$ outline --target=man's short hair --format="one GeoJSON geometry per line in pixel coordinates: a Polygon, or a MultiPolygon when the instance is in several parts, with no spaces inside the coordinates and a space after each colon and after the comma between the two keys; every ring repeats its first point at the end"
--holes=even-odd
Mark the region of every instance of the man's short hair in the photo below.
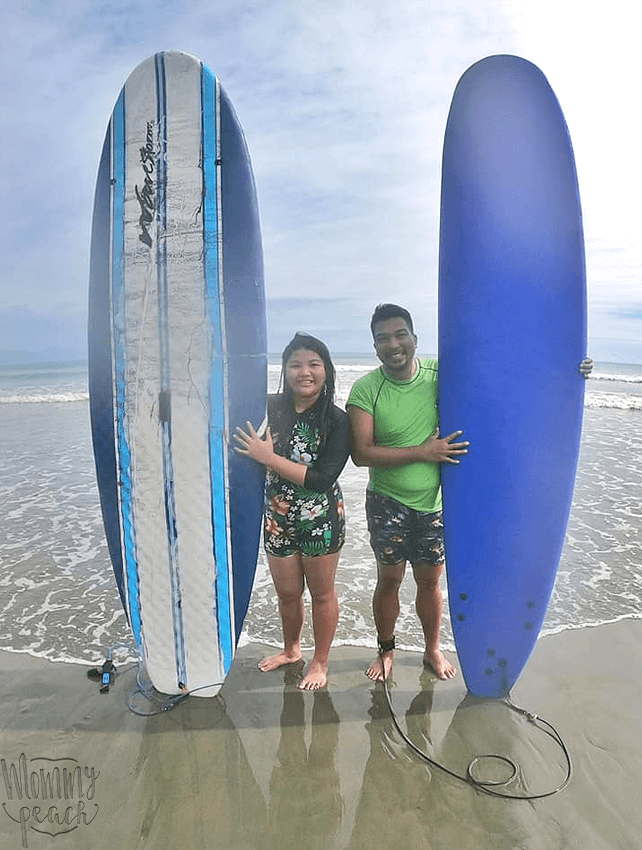
{"type": "Polygon", "coordinates": [[[410,313],[404,307],[389,303],[384,303],[378,305],[375,309],[370,324],[373,340],[375,335],[374,330],[376,324],[383,321],[393,318],[403,318],[407,324],[410,331],[414,336],[414,331],[412,319],[410,313]]]}

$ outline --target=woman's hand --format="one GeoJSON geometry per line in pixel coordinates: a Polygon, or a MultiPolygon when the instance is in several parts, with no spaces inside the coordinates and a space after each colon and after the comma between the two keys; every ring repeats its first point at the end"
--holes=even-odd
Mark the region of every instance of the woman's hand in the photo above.
{"type": "Polygon", "coordinates": [[[238,453],[247,456],[270,469],[280,476],[296,484],[303,486],[305,482],[308,467],[303,462],[295,462],[279,455],[274,451],[272,434],[269,425],[262,440],[252,425],[248,420],[245,431],[238,426],[233,436],[238,445],[233,448],[238,453]]]}
{"type": "Polygon", "coordinates": [[[246,426],[247,432],[238,427],[233,436],[238,445],[233,448],[237,453],[245,455],[262,464],[268,467],[273,462],[275,455],[270,427],[268,426],[265,433],[265,438],[261,439],[252,425],[248,420],[246,426]]]}

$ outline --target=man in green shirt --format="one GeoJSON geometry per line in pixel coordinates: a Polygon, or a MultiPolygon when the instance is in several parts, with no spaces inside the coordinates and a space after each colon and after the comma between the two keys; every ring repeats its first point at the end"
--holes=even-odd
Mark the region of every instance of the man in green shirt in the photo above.
{"type": "Polygon", "coordinates": [[[381,304],[375,309],[371,322],[375,350],[383,366],[356,381],[346,404],[352,432],[352,456],[356,465],[370,467],[370,478],[366,498],[366,510],[371,543],[377,562],[377,582],[373,598],[373,609],[380,654],[365,672],[372,680],[381,681],[388,677],[393,663],[394,631],[399,612],[399,589],[409,560],[417,585],[416,608],[425,636],[424,662],[442,679],[452,678],[457,671],[444,656],[438,643],[443,604],[440,579],[444,569],[444,552],[439,463],[459,463],[458,456],[467,453],[468,442],[453,442],[462,435],[461,430],[443,438],[439,437],[437,401],[437,361],[415,358],[417,339],[410,314],[404,308],[391,304],[381,304]]]}

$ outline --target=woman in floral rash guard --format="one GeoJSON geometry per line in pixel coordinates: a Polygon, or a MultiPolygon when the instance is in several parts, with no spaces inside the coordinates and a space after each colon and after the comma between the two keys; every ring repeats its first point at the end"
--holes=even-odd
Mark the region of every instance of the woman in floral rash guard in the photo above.
{"type": "Polygon", "coordinates": [[[335,575],[345,532],[343,497],[337,480],[346,463],[350,450],[349,424],[347,415],[334,404],[335,371],[327,348],[320,340],[305,334],[296,334],[283,353],[280,392],[268,400],[268,430],[262,440],[249,422],[246,430],[236,429],[237,451],[266,466],[266,499],[264,521],[264,544],[279,603],[284,639],[284,651],[261,660],[259,667],[264,672],[301,661],[301,636],[304,619],[303,591],[306,583],[310,591],[315,649],[313,660],[299,685],[302,689],[314,690],[327,685],[328,655],[337,624],[339,610],[335,587],[335,575]]]}

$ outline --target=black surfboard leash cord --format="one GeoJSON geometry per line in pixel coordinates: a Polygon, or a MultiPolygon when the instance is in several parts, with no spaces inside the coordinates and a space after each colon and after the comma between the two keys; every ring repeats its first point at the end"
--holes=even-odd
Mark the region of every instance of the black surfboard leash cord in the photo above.
{"type": "Polygon", "coordinates": [[[469,763],[465,775],[459,774],[433,759],[413,742],[402,729],[393,706],[387,677],[382,684],[391,717],[395,727],[407,746],[424,761],[458,780],[468,784],[476,790],[493,797],[510,800],[533,801],[549,797],[564,789],[570,781],[572,774],[572,764],[569,751],[560,734],[552,724],[535,714],[516,705],[506,696],[499,700],[510,709],[526,717],[530,722],[556,742],[562,751],[566,765],[565,777],[559,785],[551,790],[537,794],[517,795],[505,793],[496,789],[507,785],[518,775],[519,767],[510,757],[497,754],[484,754],[476,756],[469,763]],[[511,770],[510,776],[502,780],[484,780],[476,778],[474,774],[476,766],[488,758],[506,764],[511,770]]]}
{"type": "Polygon", "coordinates": [[[139,716],[150,717],[170,711],[193,694],[201,690],[222,686],[222,682],[207,684],[191,690],[186,690],[174,696],[162,694],[156,690],[153,686],[142,681],[143,662],[139,661],[137,665],[136,680],[136,687],[128,694],[128,707],[131,712],[139,716]],[[134,706],[134,700],[137,695],[141,695],[149,703],[156,706],[155,710],[143,711],[134,706]]]}
{"type": "Polygon", "coordinates": [[[170,711],[193,694],[201,690],[222,686],[222,682],[210,683],[191,690],[186,689],[180,693],[175,695],[163,694],[155,689],[151,683],[144,682],[142,678],[145,667],[144,662],[139,650],[129,644],[120,643],[108,648],[107,657],[101,668],[93,668],[87,671],[88,678],[101,680],[100,693],[108,693],[109,687],[114,681],[118,672],[113,662],[113,650],[120,648],[125,649],[138,656],[137,660],[120,673],[136,667],[136,686],[129,692],[127,701],[129,710],[138,716],[147,717],[155,716],[170,711]],[[151,711],[143,711],[133,703],[137,696],[141,697],[154,707],[151,711]]]}
{"type": "MultiPolygon", "coordinates": [[[[465,775],[459,774],[432,758],[412,741],[402,728],[393,707],[387,677],[382,683],[389,711],[395,728],[407,746],[425,762],[456,779],[489,796],[510,800],[531,801],[547,798],[564,789],[570,781],[572,774],[572,763],[568,749],[557,729],[549,722],[535,714],[514,704],[507,695],[500,701],[510,709],[522,715],[559,745],[566,764],[565,778],[554,789],[537,794],[519,795],[508,794],[494,789],[508,785],[519,773],[518,765],[509,757],[498,754],[483,754],[475,756],[468,765],[465,775]],[[483,780],[475,777],[474,772],[477,765],[487,759],[505,763],[510,769],[510,775],[504,780],[483,780]]],[[[142,717],[156,716],[170,711],[197,691],[213,687],[220,687],[223,683],[213,683],[172,696],[159,693],[151,684],[142,680],[144,662],[139,651],[128,644],[121,644],[109,647],[106,659],[101,668],[93,668],[87,672],[88,678],[101,680],[100,693],[107,693],[117,674],[117,670],[113,662],[113,649],[122,648],[139,655],[137,661],[127,669],[136,666],[136,686],[128,693],[128,707],[131,712],[142,717]],[[150,711],[143,711],[133,704],[138,695],[155,707],[150,711]]]]}

